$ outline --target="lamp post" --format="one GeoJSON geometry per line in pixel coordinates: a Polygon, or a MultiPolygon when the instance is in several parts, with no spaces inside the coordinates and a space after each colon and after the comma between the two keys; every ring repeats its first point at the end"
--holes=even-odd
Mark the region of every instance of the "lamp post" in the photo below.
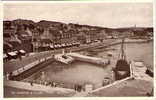
{"type": "Polygon", "coordinates": [[[34,52],[34,34],[32,34],[32,38],[31,43],[32,41],[32,47],[33,51],[31,52],[34,52]]]}

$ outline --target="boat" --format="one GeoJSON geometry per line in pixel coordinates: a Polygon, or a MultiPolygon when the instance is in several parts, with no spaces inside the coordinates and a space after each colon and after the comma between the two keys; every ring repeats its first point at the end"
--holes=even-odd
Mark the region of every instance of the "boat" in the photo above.
{"type": "Polygon", "coordinates": [[[73,62],[74,60],[74,58],[70,56],[68,56],[68,55],[64,53],[64,49],[62,54],[58,54],[54,56],[54,58],[55,60],[65,64],[69,64],[73,62]]]}
{"type": "Polygon", "coordinates": [[[152,69],[148,68],[146,70],[146,75],[147,73],[150,77],[154,77],[154,73],[152,69]]]}
{"type": "Polygon", "coordinates": [[[117,62],[115,68],[113,70],[115,75],[115,79],[118,80],[120,80],[129,76],[130,76],[130,65],[127,60],[126,57],[126,55],[124,49],[124,39],[123,37],[121,44],[121,48],[117,62]]]}

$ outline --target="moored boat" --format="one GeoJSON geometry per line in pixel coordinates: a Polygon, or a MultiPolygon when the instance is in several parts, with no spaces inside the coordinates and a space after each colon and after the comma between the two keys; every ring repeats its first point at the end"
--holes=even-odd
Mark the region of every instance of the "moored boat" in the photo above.
{"type": "Polygon", "coordinates": [[[126,55],[124,49],[124,39],[122,39],[121,50],[119,54],[119,57],[117,61],[116,66],[113,70],[115,74],[115,78],[116,80],[120,80],[129,76],[130,76],[130,65],[127,60],[126,57],[126,55]]]}

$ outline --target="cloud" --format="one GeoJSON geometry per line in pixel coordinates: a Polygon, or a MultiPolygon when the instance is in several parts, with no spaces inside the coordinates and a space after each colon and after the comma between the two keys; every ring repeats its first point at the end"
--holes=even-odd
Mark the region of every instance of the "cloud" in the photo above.
{"type": "Polygon", "coordinates": [[[130,27],[135,25],[140,26],[152,26],[153,22],[153,10],[152,3],[37,3],[39,4],[33,3],[23,4],[19,3],[15,3],[9,4],[11,3],[5,3],[4,6],[4,19],[7,20],[11,20],[20,18],[23,19],[27,19],[37,21],[43,20],[60,21],[68,23],[72,22],[74,23],[85,24],[101,26],[108,27],[130,27]]]}

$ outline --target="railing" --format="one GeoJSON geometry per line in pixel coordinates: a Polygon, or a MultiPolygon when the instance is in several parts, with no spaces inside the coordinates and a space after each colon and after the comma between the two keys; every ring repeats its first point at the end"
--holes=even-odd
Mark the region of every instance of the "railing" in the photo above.
{"type": "Polygon", "coordinates": [[[28,70],[41,63],[54,57],[52,56],[47,56],[49,57],[42,58],[35,61],[29,64],[24,66],[25,67],[22,67],[12,72],[10,76],[17,76],[22,73],[28,70]]]}

